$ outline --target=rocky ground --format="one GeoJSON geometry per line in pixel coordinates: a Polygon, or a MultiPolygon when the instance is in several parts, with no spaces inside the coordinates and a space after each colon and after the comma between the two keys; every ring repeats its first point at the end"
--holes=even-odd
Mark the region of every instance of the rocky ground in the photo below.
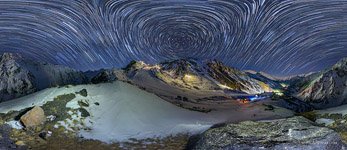
{"type": "Polygon", "coordinates": [[[12,139],[11,139],[10,135],[12,131],[12,128],[8,125],[0,125],[0,148],[1,150],[12,149],[22,150],[27,148],[28,147],[24,146],[22,142],[18,142],[18,141],[16,142],[12,139]]]}
{"type": "Polygon", "coordinates": [[[300,114],[313,121],[320,125],[331,129],[337,132],[341,137],[345,144],[346,142],[347,144],[347,115],[343,113],[335,112],[328,112],[320,110],[316,111],[313,111],[307,112],[300,114]]]}
{"type": "Polygon", "coordinates": [[[247,121],[235,124],[227,124],[214,127],[203,133],[198,139],[196,143],[190,148],[197,149],[208,149],[212,150],[216,149],[304,149],[309,150],[314,149],[337,150],[345,148],[345,145],[338,134],[329,128],[315,126],[314,123],[303,117],[294,117],[291,118],[267,121],[258,121],[260,122],[247,121]]]}
{"type": "Polygon", "coordinates": [[[76,136],[59,131],[53,131],[52,136],[44,138],[37,133],[29,133],[25,131],[16,130],[7,125],[2,125],[4,126],[0,126],[0,134],[1,132],[0,141],[0,150],[21,150],[30,149],[41,150],[45,150],[49,149],[54,150],[62,149],[67,150],[75,150],[79,149],[92,150],[98,149],[99,150],[110,150],[133,149],[185,149],[186,146],[190,136],[185,135],[181,135],[173,136],[162,139],[130,140],[128,142],[118,143],[114,143],[110,144],[101,142],[97,140],[90,140],[82,139],[76,136]]]}

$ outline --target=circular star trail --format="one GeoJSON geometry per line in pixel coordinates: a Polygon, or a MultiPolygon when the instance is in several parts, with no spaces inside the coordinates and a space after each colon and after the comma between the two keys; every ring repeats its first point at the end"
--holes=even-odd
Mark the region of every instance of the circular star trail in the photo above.
{"type": "Polygon", "coordinates": [[[0,0],[0,52],[16,52],[32,58],[53,63],[65,65],[81,70],[91,70],[114,67],[122,67],[132,60],[142,60],[148,63],[157,63],[162,61],[183,58],[208,59],[218,59],[228,65],[242,69],[251,69],[281,76],[297,74],[320,70],[329,67],[343,57],[347,57],[347,0],[341,0],[252,0],[212,0],[208,1],[198,0],[70,0],[0,0]]]}

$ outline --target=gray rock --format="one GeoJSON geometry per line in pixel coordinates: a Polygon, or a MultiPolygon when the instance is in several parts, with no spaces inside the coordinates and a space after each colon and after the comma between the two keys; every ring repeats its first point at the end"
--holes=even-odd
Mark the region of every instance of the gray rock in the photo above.
{"type": "Polygon", "coordinates": [[[117,77],[114,75],[112,70],[101,70],[100,73],[99,73],[91,79],[91,82],[94,84],[102,83],[111,82],[117,80],[117,77]]]}
{"type": "Polygon", "coordinates": [[[312,122],[302,117],[293,117],[293,118],[265,121],[254,122],[252,121],[247,121],[236,124],[228,124],[220,126],[221,127],[212,128],[202,134],[194,145],[192,149],[206,149],[213,150],[226,149],[230,150],[235,149],[272,149],[276,150],[289,149],[294,149],[311,150],[315,149],[330,150],[339,150],[344,148],[344,145],[340,137],[337,133],[330,129],[323,127],[314,126],[312,122]]]}

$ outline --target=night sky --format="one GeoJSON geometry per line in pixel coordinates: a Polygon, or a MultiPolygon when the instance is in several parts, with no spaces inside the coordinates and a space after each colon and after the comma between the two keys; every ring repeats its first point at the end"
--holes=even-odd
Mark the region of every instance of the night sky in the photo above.
{"type": "Polygon", "coordinates": [[[251,69],[259,71],[264,71],[279,76],[298,74],[321,70],[331,66],[340,59],[347,56],[347,0],[234,0],[212,0],[208,1],[178,0],[153,1],[141,0],[6,0],[0,0],[0,53],[7,52],[17,52],[32,58],[57,64],[66,65],[81,70],[91,70],[114,67],[122,67],[132,60],[142,60],[148,63],[155,63],[167,60],[183,58],[208,59],[219,59],[228,65],[242,69],[251,69]]]}

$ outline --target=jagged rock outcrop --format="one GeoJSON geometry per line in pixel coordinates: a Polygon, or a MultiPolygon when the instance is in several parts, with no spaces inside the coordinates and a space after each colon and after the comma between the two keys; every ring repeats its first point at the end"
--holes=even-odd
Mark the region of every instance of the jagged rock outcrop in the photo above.
{"type": "Polygon", "coordinates": [[[200,150],[206,149],[213,150],[253,149],[274,149],[278,150],[287,149],[301,149],[310,150],[319,149],[324,150],[341,149],[345,147],[340,137],[337,133],[330,129],[323,127],[314,126],[312,122],[302,117],[293,117],[293,118],[265,121],[261,121],[255,122],[251,121],[247,121],[236,124],[228,124],[213,128],[210,129],[203,133],[198,139],[196,143],[191,143],[193,149],[200,150]]]}
{"type": "Polygon", "coordinates": [[[118,80],[126,81],[128,79],[126,79],[124,70],[116,69],[103,69],[99,71],[99,73],[90,79],[90,82],[94,84],[110,82],[118,80]]]}
{"type": "Polygon", "coordinates": [[[91,79],[91,82],[95,84],[99,83],[103,83],[117,80],[117,77],[113,74],[113,70],[101,70],[100,73],[99,73],[94,77],[91,79]]]}
{"type": "Polygon", "coordinates": [[[308,80],[307,84],[295,95],[299,98],[310,103],[318,109],[332,107],[347,104],[347,58],[344,58],[336,64],[330,69],[322,72],[318,74],[318,77],[308,80]]]}
{"type": "Polygon", "coordinates": [[[3,101],[13,99],[19,97],[50,87],[71,84],[79,84],[87,82],[86,78],[83,73],[67,67],[40,62],[22,57],[20,54],[10,53],[4,53],[0,58],[0,102],[3,101]]]}
{"type": "Polygon", "coordinates": [[[214,60],[214,61],[207,62],[208,70],[209,75],[220,83],[229,87],[235,90],[242,91],[251,94],[261,93],[270,91],[270,89],[268,85],[261,81],[253,79],[244,72],[238,70],[234,68],[225,66],[225,65],[218,61],[214,60]]]}

